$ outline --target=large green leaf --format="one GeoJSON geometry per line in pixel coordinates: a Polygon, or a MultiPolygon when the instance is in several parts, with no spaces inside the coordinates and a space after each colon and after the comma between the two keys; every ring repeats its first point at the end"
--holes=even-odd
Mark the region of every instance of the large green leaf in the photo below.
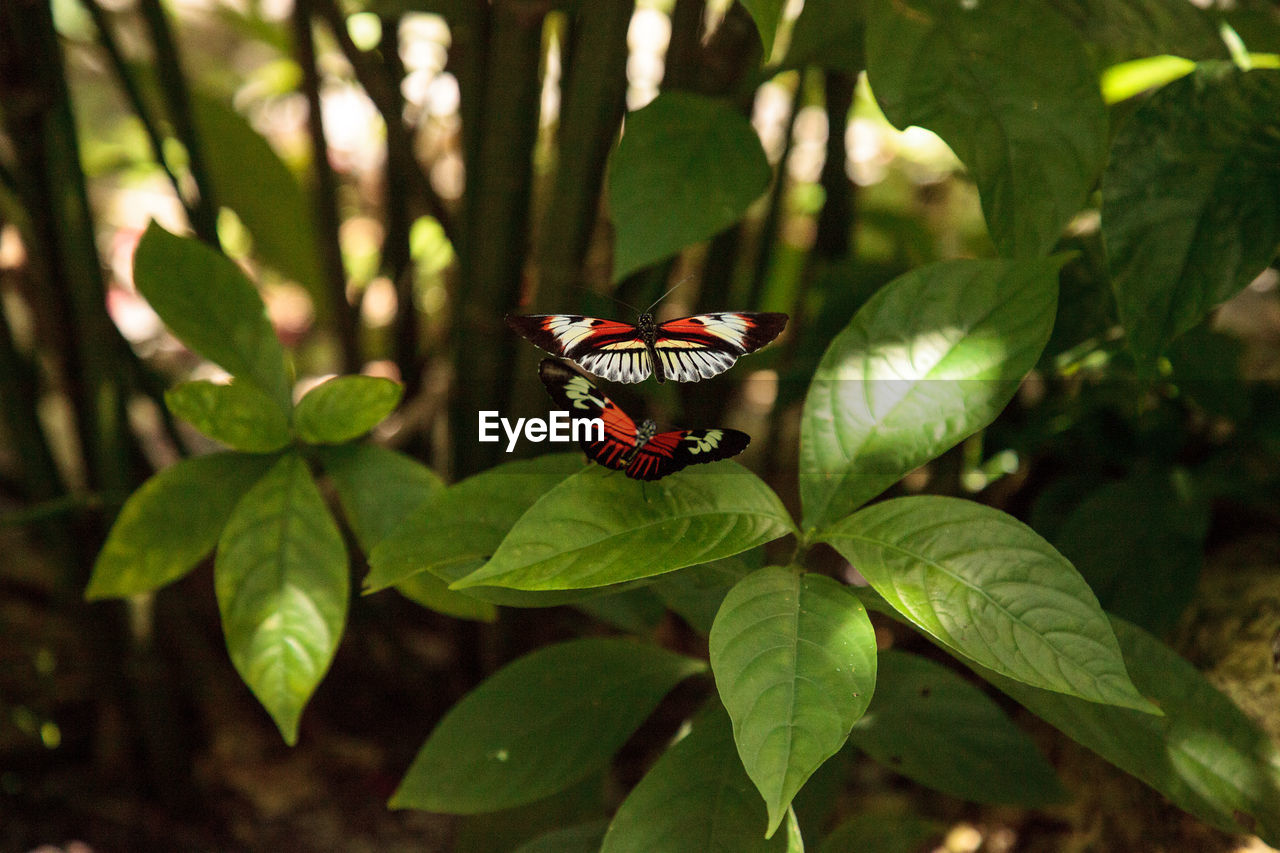
{"type": "Polygon", "coordinates": [[[1185,471],[1155,471],[1107,484],[1088,495],[1066,519],[1053,542],[1088,582],[1104,608],[1160,635],[1171,629],[1192,597],[1203,561],[1204,541],[1209,526],[1209,508],[1202,496],[1197,495],[1185,471]]]}
{"type": "Polygon", "coordinates": [[[1239,71],[1228,63],[1209,62],[1192,74],[1162,88],[1119,128],[1103,183],[1102,221],[1117,302],[1130,347],[1142,368],[1151,371],[1156,358],[1173,339],[1197,324],[1208,311],[1241,290],[1269,264],[1280,247],[1280,210],[1274,202],[1280,195],[1280,70],[1239,71]]]}
{"type": "Polygon", "coordinates": [[[704,635],[709,634],[720,605],[731,588],[746,575],[763,566],[762,553],[758,550],[747,554],[737,555],[664,575],[652,584],[652,589],[665,603],[668,608],[680,616],[694,629],[704,635]]]}
{"type": "Polygon", "coordinates": [[[1194,59],[1218,58],[1226,55],[1225,47],[1206,11],[1188,0],[1051,0],[1051,4],[1074,24],[1089,46],[1105,64],[1169,54],[1194,59]]]}
{"type": "Polygon", "coordinates": [[[841,518],[914,469],[990,423],[1005,406],[1047,342],[1055,315],[1057,259],[1024,261],[955,260],[932,264],[902,275],[879,290],[828,347],[808,390],[801,427],[801,493],[806,531],[841,518]]]}
{"type": "Polygon", "coordinates": [[[627,116],[624,134],[611,159],[608,177],[609,206],[615,229],[613,276],[617,281],[638,269],[665,258],[688,245],[712,236],[741,218],[750,204],[766,189],[771,171],[758,137],[747,118],[728,103],[687,92],[673,91],[660,94],[653,102],[627,116]]]}
{"type": "Polygon", "coordinates": [[[1032,530],[1005,513],[970,501],[934,496],[894,499],[873,505],[832,526],[819,536],[841,552],[893,608],[948,649],[1008,676],[1036,686],[1098,702],[1158,713],[1134,688],[1107,620],[1092,592],[1070,563],[1032,530]]]}
{"type": "Polygon", "coordinates": [[[677,473],[656,482],[642,484],[595,465],[567,479],[543,496],[520,518],[486,565],[454,584],[456,588],[490,585],[527,590],[560,590],[599,587],[652,576],[739,553],[794,531],[789,517],[778,496],[756,476],[735,462],[724,461],[677,473]]]}
{"type": "Polygon", "coordinates": [[[1138,688],[1159,704],[1166,714],[1160,718],[1117,707],[1100,705],[1037,689],[980,668],[979,673],[1024,706],[1103,758],[1158,790],[1179,807],[1228,832],[1256,833],[1270,845],[1280,844],[1280,752],[1268,736],[1192,666],[1147,633],[1116,617],[1112,624],[1138,688]]]}
{"type": "Polygon", "coordinates": [[[866,42],[869,81],[886,116],[899,129],[915,124],[933,130],[947,142],[974,177],[993,241],[1004,256],[1029,257],[1047,253],[1065,225],[1081,208],[1107,158],[1108,117],[1099,87],[1097,72],[1080,36],[1066,19],[1040,0],[874,0],[869,17],[866,42]]]}
{"type": "Polygon", "coordinates": [[[341,535],[303,459],[295,454],[285,455],[238,503],[221,536],[215,563],[215,589],[228,648],[237,671],[272,716],[287,743],[296,743],[298,720],[305,705],[330,664],[344,628],[349,591],[347,557],[341,535]]]}
{"type": "Polygon", "coordinates": [[[215,154],[206,160],[217,203],[232,208],[253,237],[254,254],[269,266],[305,287],[324,310],[329,296],[324,290],[317,260],[317,245],[311,212],[300,183],[266,140],[233,108],[214,98],[196,93],[192,100],[193,116],[207,150],[215,154]]]}
{"type": "Polygon", "coordinates": [[[322,448],[319,455],[325,472],[333,483],[347,520],[362,550],[369,553],[399,525],[408,515],[442,490],[443,484],[434,471],[407,455],[371,443],[322,448]]]}
{"type": "Polygon", "coordinates": [[[769,816],[768,831],[771,835],[785,818],[791,801],[812,773],[842,747],[854,723],[866,710],[876,684],[876,636],[863,605],[842,585],[828,577],[771,566],[748,575],[726,595],[709,636],[710,659],[719,694],[732,719],[737,748],[747,772],[767,804],[769,816]]]}
{"type": "Polygon", "coordinates": [[[134,258],[134,280],[138,289],[165,323],[189,348],[226,369],[237,378],[255,384],[287,411],[291,405],[291,383],[282,347],[267,316],[260,295],[235,263],[197,240],[173,236],[153,221],[142,237],[134,258]]]}
{"type": "Polygon", "coordinates": [[[385,378],[357,375],[349,375],[330,379],[311,389],[299,402],[294,412],[294,426],[300,439],[315,444],[338,444],[353,440],[367,432],[389,415],[400,401],[404,389],[400,384],[385,378]]]}
{"type": "Polygon", "coordinates": [[[1004,803],[1033,807],[1060,800],[1066,796],[1051,767],[1039,753],[1030,737],[1016,726],[985,693],[950,670],[919,656],[888,650],[880,655],[877,689],[867,713],[854,725],[849,741],[883,765],[926,786],[971,802],[1004,803]]]}
{"type": "MultiPolygon", "coordinates": [[[[583,467],[580,454],[556,454],[502,464],[450,487],[413,511],[369,555],[370,572],[365,580],[365,592],[373,592],[404,581],[427,570],[448,582],[460,579],[486,563],[513,525],[543,494],[583,467]]],[[[475,588],[471,594],[496,603],[533,606],[561,603],[567,599],[557,595],[553,600],[497,588],[475,588]]]]}
{"type": "Polygon", "coordinates": [[[180,461],[151,477],[125,502],[96,560],[85,596],[90,599],[124,597],[153,590],[186,575],[214,547],[239,498],[270,468],[272,458],[231,453],[219,453],[180,461]]]}
{"type": "Polygon", "coordinates": [[[604,834],[608,825],[608,820],[601,819],[545,833],[519,847],[514,853],[599,853],[604,834]]]}
{"type": "Polygon", "coordinates": [[[795,849],[783,832],[765,840],[766,812],[735,751],[731,723],[717,702],[694,719],[691,732],[668,749],[621,804],[606,834],[600,853],[790,853],[795,849]]]}
{"type": "Polygon", "coordinates": [[[940,838],[948,828],[945,823],[910,813],[888,813],[878,809],[858,814],[843,823],[822,840],[816,853],[916,853],[929,848],[925,846],[930,840],[940,838]]]}
{"type": "Polygon", "coordinates": [[[683,679],[704,669],[704,663],[650,646],[614,638],[578,639],[540,649],[504,667],[457,703],[439,723],[417,755],[389,804],[394,808],[411,808],[458,814],[488,812],[534,801],[563,789],[603,767],[666,693],[683,679]]]}
{"type": "Polygon", "coordinates": [[[281,448],[290,441],[288,415],[279,405],[255,385],[244,382],[234,382],[225,385],[206,381],[194,381],[179,384],[165,393],[165,403],[173,414],[189,422],[204,434],[234,449],[252,453],[272,452],[281,448]]]}
{"type": "Polygon", "coordinates": [[[441,614],[457,618],[491,623],[497,619],[498,611],[494,603],[476,598],[459,591],[449,589],[448,583],[430,572],[421,572],[396,584],[394,588],[398,593],[424,607],[441,614]]]}

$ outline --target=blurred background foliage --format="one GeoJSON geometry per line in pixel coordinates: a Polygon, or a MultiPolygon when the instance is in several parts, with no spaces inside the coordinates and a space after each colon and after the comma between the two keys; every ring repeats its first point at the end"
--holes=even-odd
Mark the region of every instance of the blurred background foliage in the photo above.
{"type": "MultiPolygon", "coordinates": [[[[273,324],[294,355],[300,392],[332,373],[366,372],[403,381],[406,403],[375,435],[455,480],[499,461],[498,446],[473,441],[477,409],[522,416],[546,410],[532,370],[539,355],[502,326],[504,312],[578,311],[625,319],[679,281],[661,315],[720,309],[783,310],[793,317],[785,338],[732,373],[695,386],[653,388],[648,404],[666,423],[739,426],[756,437],[744,458],[794,506],[797,426],[803,390],[826,345],[881,283],[930,260],[993,254],[976,193],[950,149],[929,131],[890,127],[865,86],[859,0],[787,2],[768,51],[745,7],[715,0],[5,0],[0,16],[0,847],[85,837],[109,848],[205,849],[254,842],[277,849],[431,849],[455,829],[457,849],[494,849],[582,811],[570,795],[532,815],[500,816],[456,828],[428,815],[385,813],[383,802],[429,723],[495,666],[522,649],[580,630],[589,618],[662,632],[672,644],[696,642],[661,612],[556,610],[551,618],[511,610],[495,627],[442,618],[388,592],[361,601],[298,751],[285,750],[226,662],[205,573],[128,606],[81,603],[88,568],[119,502],[150,473],[209,444],[168,417],[161,392],[173,379],[219,377],[171,337],[131,284],[131,253],[149,220],[196,235],[244,265],[259,283],[273,324]],[[650,103],[661,90],[711,95],[751,120],[772,168],[770,184],[743,219],[705,242],[615,281],[606,166],[626,113],[650,103]]],[[[1275,267],[1172,348],[1155,382],[1139,384],[1123,346],[1094,210],[1075,219],[1058,248],[1079,252],[1063,273],[1058,323],[1040,364],[1002,418],[897,488],[977,496],[1027,519],[1077,564],[1107,607],[1161,634],[1184,624],[1206,556],[1244,547],[1275,563],[1280,465],[1280,301],[1275,267]],[[1164,569],[1157,577],[1123,572],[1138,555],[1164,569]]],[[[1239,1],[1226,10],[1173,0],[1056,0],[1093,49],[1117,124],[1132,109],[1135,71],[1115,64],[1149,56],[1226,57],[1222,22],[1254,51],[1280,51],[1280,23],[1272,3],[1239,1]]],[[[675,720],[661,715],[619,760],[620,781],[631,783],[675,720]]],[[[913,788],[867,769],[853,787],[896,814],[913,788]]],[[[914,791],[943,822],[984,819],[955,801],[914,791]]]]}

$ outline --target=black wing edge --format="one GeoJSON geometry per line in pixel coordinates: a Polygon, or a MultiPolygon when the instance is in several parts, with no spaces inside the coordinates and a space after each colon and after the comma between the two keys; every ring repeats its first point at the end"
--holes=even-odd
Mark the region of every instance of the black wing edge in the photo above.
{"type": "Polygon", "coordinates": [[[552,315],[508,315],[504,318],[507,325],[532,343],[546,351],[559,356],[564,356],[565,352],[555,335],[545,328],[545,321],[547,317],[552,315]]]}
{"type": "Polygon", "coordinates": [[[743,343],[743,354],[750,353],[762,348],[778,337],[785,328],[790,316],[784,313],[772,312],[756,313],[744,312],[751,322],[744,336],[743,343]]]}

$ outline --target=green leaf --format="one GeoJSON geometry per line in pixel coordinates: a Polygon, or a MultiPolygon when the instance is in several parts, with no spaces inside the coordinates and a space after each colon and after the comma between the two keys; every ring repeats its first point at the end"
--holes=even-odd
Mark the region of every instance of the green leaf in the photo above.
{"type": "Polygon", "coordinates": [[[504,667],[457,703],[431,733],[390,801],[391,808],[411,808],[455,814],[470,814],[491,811],[531,802],[563,789],[602,767],[674,685],[705,668],[702,662],[622,639],[591,638],[575,640],[540,649],[504,667]]]}
{"type": "Polygon", "coordinates": [[[863,47],[866,10],[866,0],[806,0],[793,29],[784,65],[790,67],[816,66],[826,69],[858,74],[865,68],[865,53],[863,47]]]}
{"type": "Polygon", "coordinates": [[[771,56],[778,25],[786,4],[784,0],[742,0],[742,4],[753,20],[759,33],[763,49],[763,56],[766,62],[771,56]]]}
{"type": "Polygon", "coordinates": [[[713,236],[741,218],[750,204],[765,190],[772,173],[758,137],[747,118],[729,103],[686,92],[663,92],[649,104],[627,116],[624,135],[613,154],[608,173],[609,204],[615,231],[613,277],[616,281],[645,266],[668,257],[688,245],[713,236]]]}
{"type": "Polygon", "coordinates": [[[173,236],[153,221],[142,237],[134,257],[134,281],[138,289],[165,323],[189,348],[226,369],[237,378],[257,385],[286,412],[291,406],[291,384],[282,347],[267,316],[260,295],[235,263],[197,240],[173,236]]]}
{"type": "Polygon", "coordinates": [[[330,379],[311,389],[299,402],[294,413],[294,425],[299,437],[311,444],[340,444],[355,439],[367,432],[389,415],[398,404],[403,393],[403,386],[389,379],[359,375],[349,375],[330,379]]]}
{"type": "Polygon", "coordinates": [[[338,494],[346,519],[362,550],[368,554],[392,532],[411,512],[442,491],[443,485],[436,473],[407,455],[375,445],[361,444],[322,448],[319,455],[323,467],[338,494]]]}
{"type": "Polygon", "coordinates": [[[980,668],[979,673],[1025,707],[1116,766],[1149,784],[1180,808],[1227,832],[1257,833],[1268,845],[1280,845],[1280,752],[1268,736],[1192,666],[1143,630],[1113,617],[1113,627],[1137,686],[1166,712],[1161,718],[1112,706],[1099,705],[1034,688],[980,668]]]}
{"type": "Polygon", "coordinates": [[[274,459],[225,452],[182,460],[151,477],[124,503],[96,560],[86,594],[87,599],[125,597],[154,590],[185,575],[213,549],[232,511],[245,492],[267,471],[274,459]]]}
{"type": "Polygon", "coordinates": [[[710,853],[783,853],[791,848],[785,833],[765,840],[766,812],[735,751],[730,720],[717,702],[694,719],[691,731],[664,753],[618,808],[606,834],[600,853],[710,853]]]}
{"type": "Polygon", "coordinates": [[[812,773],[843,746],[852,726],[866,710],[876,684],[876,644],[874,630],[862,604],[839,583],[827,577],[772,566],[752,573],[737,584],[725,598],[709,636],[710,659],[719,694],[733,721],[734,736],[743,765],[768,807],[770,836],[782,822],[793,798],[812,773]]]}
{"type": "Polygon", "coordinates": [[[574,608],[599,621],[627,632],[644,635],[652,631],[661,623],[666,611],[663,601],[651,589],[640,587],[623,590],[609,595],[596,596],[573,604],[574,608]]]}
{"type": "Polygon", "coordinates": [[[887,650],[880,655],[877,689],[868,712],[854,725],[849,742],[885,766],[925,786],[971,802],[1002,803],[1034,807],[1062,800],[1066,795],[1054,773],[1029,736],[1016,726],[985,693],[947,668],[919,656],[887,650]]]}
{"type": "MultiPolygon", "coordinates": [[[[490,558],[516,521],[546,492],[583,467],[580,454],[553,454],[499,465],[450,487],[414,511],[369,553],[370,571],[364,582],[365,592],[373,592],[404,581],[418,573],[428,570],[449,583],[471,573],[490,558]]],[[[473,590],[474,595],[500,603],[521,603],[504,597],[501,589],[473,590]]]]}
{"type": "Polygon", "coordinates": [[[266,264],[305,287],[324,312],[328,307],[328,295],[324,289],[317,259],[318,247],[309,205],[298,180],[263,137],[233,108],[210,96],[192,93],[192,115],[207,150],[217,153],[206,160],[218,204],[231,208],[253,237],[254,254],[266,264]]]}
{"type": "Polygon", "coordinates": [[[605,818],[586,823],[549,832],[541,835],[518,848],[514,853],[599,853],[604,834],[609,822],[605,818]]]}
{"type": "Polygon", "coordinates": [[[762,566],[760,551],[737,555],[664,575],[652,585],[652,590],[661,597],[668,608],[675,612],[703,636],[709,634],[716,615],[725,596],[734,585],[746,575],[762,566]]]}
{"type": "Polygon", "coordinates": [[[919,853],[930,840],[940,838],[947,829],[947,824],[909,813],[895,814],[877,810],[856,815],[846,821],[824,838],[818,848],[818,853],[919,853]]]}
{"type": "Polygon", "coordinates": [[[1083,42],[1070,23],[1049,6],[1036,0],[986,0],[977,4],[951,0],[873,0],[869,17],[866,44],[869,80],[884,114],[897,128],[918,125],[938,133],[968,168],[979,190],[983,210],[993,241],[1003,256],[1031,257],[1045,254],[1055,243],[1064,225],[1080,210],[1107,158],[1108,118],[1094,67],[1083,42]]]}
{"type": "Polygon", "coordinates": [[[1239,71],[1227,63],[1209,62],[1195,72],[1160,89],[1119,128],[1103,183],[1102,228],[1107,246],[1117,303],[1130,348],[1142,369],[1153,371],[1155,360],[1174,338],[1196,325],[1214,306],[1239,292],[1269,264],[1280,247],[1280,212],[1274,204],[1280,185],[1280,70],[1239,71]]]}
{"type": "Polygon", "coordinates": [[[1226,51],[1209,15],[1188,0],[1053,0],[1052,5],[1073,23],[1091,49],[1107,64],[1133,59],[1155,57],[1163,54],[1200,59],[1226,57],[1226,51]]]}
{"type": "Polygon", "coordinates": [[[251,453],[272,452],[285,446],[290,440],[288,417],[283,409],[257,386],[244,382],[233,382],[227,385],[204,381],[193,381],[179,384],[165,393],[165,403],[173,414],[189,422],[205,435],[234,449],[251,453]]]}
{"type": "Polygon", "coordinates": [[[1136,691],[1127,673],[1113,633],[1092,592],[1070,563],[1032,530],[1005,513],[970,501],[925,495],[885,501],[864,509],[824,531],[819,538],[833,545],[895,610],[946,648],[1005,675],[1039,687],[1086,699],[1159,714],[1158,710],[1136,691]]]}
{"type": "Polygon", "coordinates": [[[1066,519],[1054,542],[1090,585],[1104,609],[1161,635],[1172,628],[1193,595],[1203,562],[1204,542],[1209,527],[1209,507],[1200,495],[1195,494],[1187,472],[1167,470],[1141,474],[1103,486],[1084,499],[1066,519]]]}
{"type": "Polygon", "coordinates": [[[993,421],[1035,363],[1051,332],[1056,306],[1056,275],[1061,259],[1027,261],[956,260],[932,264],[909,272],[879,289],[828,348],[810,385],[801,423],[801,492],[806,530],[819,527],[844,516],[910,472],[993,421]]]}
{"type": "Polygon", "coordinates": [[[240,500],[222,534],[215,563],[215,588],[228,649],[238,673],[272,716],[287,744],[295,744],[300,713],[329,666],[343,631],[349,592],[347,557],[341,535],[303,459],[291,453],[285,456],[240,500]]]}
{"type": "Polygon", "coordinates": [[[538,500],[516,523],[487,564],[454,584],[455,588],[490,585],[527,590],[559,590],[598,587],[648,577],[739,553],[794,531],[790,519],[776,494],[754,474],[729,460],[674,474],[656,482],[641,484],[594,465],[565,480],[538,500]]]}
{"type": "Polygon", "coordinates": [[[456,618],[491,623],[497,619],[497,608],[493,603],[475,598],[465,593],[449,589],[447,582],[428,572],[421,572],[396,584],[394,588],[402,595],[420,605],[438,613],[456,618]]]}

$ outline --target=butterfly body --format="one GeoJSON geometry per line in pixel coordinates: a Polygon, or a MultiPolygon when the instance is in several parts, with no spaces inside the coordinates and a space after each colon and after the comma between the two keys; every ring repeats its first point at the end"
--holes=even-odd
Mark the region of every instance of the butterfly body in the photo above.
{"type": "Polygon", "coordinates": [[[583,450],[592,461],[615,470],[622,470],[630,479],[657,480],[689,465],[715,461],[737,455],[750,443],[750,437],[740,431],[728,429],[707,429],[658,432],[656,422],[646,419],[638,424],[585,377],[552,359],[543,359],[538,372],[551,397],[575,417],[601,419],[605,428],[600,440],[589,439],[582,442],[583,450]]]}
{"type": "Polygon", "coordinates": [[[733,365],[740,356],[762,348],[779,335],[787,322],[786,314],[733,312],[696,315],[657,323],[651,313],[644,312],[634,325],[618,321],[563,314],[507,316],[507,324],[536,345],[558,356],[572,360],[591,373],[613,381],[636,383],[653,374],[660,383],[668,379],[683,382],[694,382],[720,374],[733,365]]]}

